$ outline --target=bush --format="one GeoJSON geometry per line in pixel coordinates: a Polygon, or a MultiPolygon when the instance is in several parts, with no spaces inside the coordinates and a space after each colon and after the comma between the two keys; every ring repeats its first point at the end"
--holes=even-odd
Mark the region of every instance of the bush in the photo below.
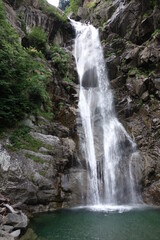
{"type": "Polygon", "coordinates": [[[52,46],[50,50],[51,52],[51,56],[54,66],[58,71],[60,73],[61,77],[64,77],[65,76],[67,71],[68,71],[69,65],[69,57],[65,51],[61,48],[56,46],[52,46]]]}
{"type": "Polygon", "coordinates": [[[49,4],[48,3],[46,0],[39,0],[39,6],[42,11],[43,12],[50,15],[56,19],[57,20],[63,23],[64,22],[66,22],[67,18],[66,20],[66,16],[63,16],[58,10],[58,9],[53,6],[49,4]]]}
{"type": "Polygon", "coordinates": [[[45,32],[39,27],[35,27],[33,28],[31,33],[29,33],[27,37],[29,46],[30,46],[37,49],[38,51],[42,51],[44,53],[46,52],[46,48],[47,36],[45,32]]]}
{"type": "Polygon", "coordinates": [[[50,106],[51,102],[50,97],[47,91],[47,87],[49,79],[51,74],[44,61],[39,58],[39,54],[34,60],[30,53],[20,45],[18,36],[14,29],[6,22],[6,20],[2,4],[2,1],[0,1],[0,20],[1,24],[0,31],[0,92],[0,126],[13,126],[18,121],[24,118],[25,114],[34,111],[42,105],[50,106]]]}
{"type": "Polygon", "coordinates": [[[70,0],[70,4],[69,7],[66,8],[66,13],[68,14],[70,12],[74,12],[76,15],[78,11],[78,9],[82,4],[82,0],[70,0]]]}

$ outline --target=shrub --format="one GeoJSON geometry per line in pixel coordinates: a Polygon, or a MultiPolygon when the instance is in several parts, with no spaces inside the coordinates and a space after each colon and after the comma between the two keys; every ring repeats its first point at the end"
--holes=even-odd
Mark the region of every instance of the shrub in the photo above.
{"type": "Polygon", "coordinates": [[[69,7],[66,8],[66,14],[68,14],[70,12],[74,12],[76,14],[78,12],[78,8],[82,5],[82,0],[70,0],[70,3],[69,7]]]}
{"type": "Polygon", "coordinates": [[[8,126],[12,126],[18,121],[24,118],[25,114],[33,111],[38,108],[43,104],[47,106],[51,104],[51,100],[49,95],[47,91],[47,87],[49,79],[51,74],[44,61],[39,58],[39,54],[34,60],[30,53],[20,45],[18,36],[14,29],[6,21],[6,20],[3,8],[2,1],[0,1],[0,20],[1,24],[0,31],[0,92],[0,123],[1,127],[8,126]]]}
{"type": "Polygon", "coordinates": [[[32,30],[32,32],[28,34],[27,38],[28,40],[29,46],[30,46],[37,49],[38,51],[42,51],[44,53],[46,52],[46,48],[47,36],[45,32],[39,27],[34,27],[32,30]]]}
{"type": "Polygon", "coordinates": [[[68,71],[69,65],[69,57],[65,51],[61,48],[56,46],[52,46],[50,50],[51,52],[51,57],[54,64],[54,66],[58,71],[63,78],[65,76],[67,71],[68,71]]]}

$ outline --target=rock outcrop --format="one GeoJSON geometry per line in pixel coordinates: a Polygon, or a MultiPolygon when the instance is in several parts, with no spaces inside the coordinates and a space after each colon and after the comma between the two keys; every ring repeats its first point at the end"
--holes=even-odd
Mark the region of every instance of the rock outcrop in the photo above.
{"type": "Polygon", "coordinates": [[[59,9],[58,9],[53,6],[43,4],[43,1],[34,0],[32,1],[26,1],[28,0],[20,1],[13,1],[5,0],[4,3],[7,18],[10,23],[17,31],[21,39],[22,40],[25,36],[25,34],[31,31],[33,27],[40,27],[47,33],[48,39],[51,43],[55,43],[57,45],[63,45],[70,39],[73,32],[70,25],[63,17],[64,13],[59,9]]]}
{"type": "Polygon", "coordinates": [[[139,166],[143,171],[140,181],[142,188],[143,199],[145,203],[160,205],[160,193],[159,189],[160,171],[160,94],[159,90],[160,68],[160,19],[160,5],[159,1],[150,1],[126,0],[128,1],[116,0],[111,1],[95,0],[88,4],[88,1],[84,1],[84,6],[88,7],[89,17],[84,21],[90,21],[94,25],[100,29],[100,34],[109,75],[111,85],[114,91],[116,108],[119,118],[129,133],[135,141],[140,152],[143,160],[139,161],[139,166]]]}
{"type": "MultiPolygon", "coordinates": [[[[19,124],[18,128],[28,129],[27,136],[20,136],[20,145],[16,148],[11,139],[15,129],[11,129],[10,132],[5,132],[3,136],[0,140],[0,186],[1,192],[5,197],[10,199],[11,204],[16,206],[29,214],[35,212],[49,211],[60,208],[79,205],[81,201],[81,178],[85,178],[86,173],[84,168],[80,165],[77,154],[77,133],[76,135],[77,93],[78,89],[77,84],[78,81],[73,57],[69,49],[72,49],[72,37],[74,33],[69,23],[63,18],[63,14],[57,9],[53,9],[48,12],[38,3],[42,1],[5,1],[4,3],[7,19],[17,31],[22,42],[28,32],[35,26],[41,27],[47,34],[48,38],[48,43],[65,47],[64,50],[67,61],[67,71],[64,76],[64,66],[57,67],[56,62],[52,59],[49,46],[46,55],[46,67],[51,74],[51,78],[47,88],[52,98],[52,117],[44,114],[44,106],[41,106],[41,113],[36,113],[27,117],[19,124]]],[[[7,215],[7,221],[11,221],[11,218],[16,216],[7,215]]],[[[60,53],[56,51],[55,55],[60,58],[60,53]]],[[[15,238],[18,232],[13,232],[15,238]]],[[[36,61],[43,61],[41,58],[36,61]]],[[[19,223],[14,221],[16,225],[19,223]]]]}

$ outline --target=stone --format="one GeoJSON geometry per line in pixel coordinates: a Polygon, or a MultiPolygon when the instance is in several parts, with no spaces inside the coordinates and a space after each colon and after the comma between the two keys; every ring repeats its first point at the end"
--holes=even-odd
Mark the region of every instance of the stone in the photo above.
{"type": "Polygon", "coordinates": [[[28,220],[27,216],[23,213],[21,212],[20,214],[12,213],[7,214],[4,219],[4,223],[6,224],[13,225],[15,229],[16,228],[26,228],[28,224],[28,220]]]}
{"type": "Polygon", "coordinates": [[[154,84],[156,89],[160,91],[160,77],[156,77],[158,78],[154,78],[153,81],[154,84]]]}
{"type": "Polygon", "coordinates": [[[22,121],[22,124],[29,127],[29,128],[34,129],[35,127],[35,126],[32,121],[31,119],[26,119],[22,121]]]}
{"type": "Polygon", "coordinates": [[[13,229],[15,227],[8,225],[2,225],[1,228],[1,230],[6,231],[4,232],[10,233],[13,229]]]}
{"type": "Polygon", "coordinates": [[[37,236],[34,231],[30,228],[28,228],[26,232],[20,239],[21,240],[37,240],[37,236]]]}
{"type": "Polygon", "coordinates": [[[144,102],[148,100],[149,99],[149,95],[148,91],[147,91],[143,93],[141,97],[141,98],[144,102]]]}
{"type": "Polygon", "coordinates": [[[87,18],[88,12],[87,8],[81,7],[78,8],[78,13],[77,14],[82,20],[87,18]]]}
{"type": "Polygon", "coordinates": [[[28,154],[27,157],[28,158],[32,159],[32,156],[35,156],[45,161],[49,161],[53,160],[53,156],[40,153],[39,153],[32,151],[28,150],[24,150],[22,151],[26,154],[28,154]]]}
{"type": "Polygon", "coordinates": [[[15,238],[11,236],[2,236],[4,237],[0,237],[0,240],[15,240],[15,238]]]}
{"type": "Polygon", "coordinates": [[[155,182],[148,187],[147,187],[143,193],[143,197],[144,201],[148,204],[153,204],[160,205],[160,181],[157,181],[155,182]]]}
{"type": "Polygon", "coordinates": [[[8,171],[11,164],[10,161],[11,158],[8,152],[4,149],[3,150],[1,143],[0,146],[0,165],[3,170],[3,171],[7,172],[8,171]]]}
{"type": "Polygon", "coordinates": [[[148,78],[141,77],[137,77],[135,83],[135,90],[137,95],[140,96],[147,90],[146,83],[148,82],[148,78]]]}
{"type": "Polygon", "coordinates": [[[15,238],[19,237],[19,236],[21,232],[21,230],[17,229],[19,230],[16,230],[10,233],[10,237],[11,236],[15,238]]]}
{"type": "Polygon", "coordinates": [[[57,199],[58,193],[56,189],[50,189],[48,190],[42,190],[38,191],[37,195],[38,201],[39,199],[39,203],[43,204],[47,204],[45,203],[48,202],[48,198],[50,201],[55,201],[57,199]]]}
{"type": "Polygon", "coordinates": [[[4,196],[0,193],[0,203],[9,202],[9,199],[4,196]]]}
{"type": "Polygon", "coordinates": [[[49,145],[56,146],[60,144],[60,141],[58,137],[50,135],[43,134],[35,132],[32,132],[30,133],[32,137],[39,140],[43,143],[47,145],[49,145]]]}
{"type": "Polygon", "coordinates": [[[52,181],[39,174],[40,173],[36,172],[33,177],[34,179],[34,184],[35,184],[41,189],[48,189],[52,188],[52,183],[53,185],[52,181]]]}

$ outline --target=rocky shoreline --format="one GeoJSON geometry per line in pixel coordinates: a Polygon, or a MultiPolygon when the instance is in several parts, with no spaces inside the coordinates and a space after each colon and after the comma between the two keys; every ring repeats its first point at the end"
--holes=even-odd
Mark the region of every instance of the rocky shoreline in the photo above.
{"type": "Polygon", "coordinates": [[[13,240],[18,238],[24,229],[26,229],[26,228],[28,224],[28,218],[22,211],[18,209],[18,205],[16,206],[12,206],[10,205],[10,201],[7,197],[6,199],[1,193],[0,195],[0,239],[7,240],[13,240]]]}

